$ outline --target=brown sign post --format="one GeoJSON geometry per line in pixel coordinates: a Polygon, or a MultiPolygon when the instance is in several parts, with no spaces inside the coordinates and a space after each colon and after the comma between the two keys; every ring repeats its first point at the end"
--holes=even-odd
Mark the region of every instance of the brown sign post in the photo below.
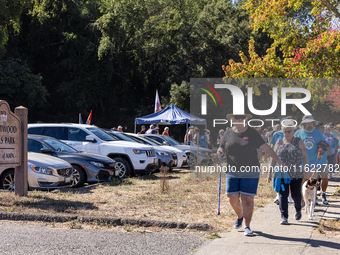
{"type": "Polygon", "coordinates": [[[15,111],[16,114],[12,113],[8,104],[6,101],[0,100],[0,167],[15,167],[15,194],[21,196],[27,195],[28,189],[28,181],[27,177],[28,173],[27,164],[27,115],[28,111],[27,108],[21,106],[16,108],[15,111]]]}

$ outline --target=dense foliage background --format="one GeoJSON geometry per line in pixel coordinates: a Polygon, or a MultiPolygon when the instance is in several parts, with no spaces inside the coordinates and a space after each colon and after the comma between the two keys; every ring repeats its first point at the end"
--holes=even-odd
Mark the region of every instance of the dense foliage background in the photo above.
{"type": "MultiPolygon", "coordinates": [[[[171,102],[189,112],[189,83],[191,77],[223,77],[224,73],[221,67],[230,59],[240,60],[239,52],[247,50],[251,32],[249,16],[242,8],[240,3],[226,0],[92,0],[87,1],[79,0],[0,0],[0,87],[0,98],[8,101],[12,108],[21,105],[29,107],[29,122],[78,122],[78,114],[82,113],[83,121],[93,109],[92,123],[102,127],[125,126],[132,130],[134,118],[153,113],[156,88],[158,88],[163,108],[171,102]]],[[[272,42],[265,34],[256,33],[258,55],[264,54],[272,42]]]]}
{"type": "MultiPolygon", "coordinates": [[[[339,35],[336,25],[340,16],[336,2],[329,0],[316,1],[298,0],[250,0],[242,1],[218,0],[34,0],[0,0],[0,99],[6,100],[13,108],[20,105],[29,107],[29,122],[78,122],[78,114],[82,113],[83,121],[93,109],[92,123],[105,128],[121,125],[133,130],[134,118],[153,113],[156,88],[158,89],[163,108],[171,102],[184,110],[190,111],[189,88],[190,78],[211,77],[280,77],[284,78],[301,77],[337,77],[339,73],[338,63],[340,54],[339,35]]],[[[332,86],[312,83],[308,89],[315,90],[313,101],[319,103],[319,109],[330,109],[324,100],[332,86]]],[[[339,90],[332,101],[338,101],[339,90]]]]}

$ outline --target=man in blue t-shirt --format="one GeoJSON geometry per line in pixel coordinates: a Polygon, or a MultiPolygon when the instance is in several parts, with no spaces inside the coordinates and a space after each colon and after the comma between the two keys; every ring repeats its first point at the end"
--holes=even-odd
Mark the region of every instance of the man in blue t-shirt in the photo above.
{"type": "Polygon", "coordinates": [[[207,137],[205,133],[206,133],[206,131],[205,129],[203,134],[199,136],[200,142],[200,146],[206,148],[207,146],[207,137]]]}
{"type": "Polygon", "coordinates": [[[302,118],[302,122],[303,128],[295,132],[293,136],[300,137],[303,141],[307,151],[309,162],[303,162],[304,165],[309,164],[308,168],[309,169],[305,168],[305,172],[309,173],[310,177],[312,173],[311,171],[314,167],[316,172],[314,178],[318,178],[318,174],[320,174],[322,181],[322,199],[324,204],[330,203],[327,201],[325,192],[326,192],[328,184],[328,171],[326,166],[327,162],[327,152],[323,152],[322,158],[318,159],[318,145],[321,141],[325,141],[323,134],[320,130],[314,128],[314,124],[315,120],[311,115],[306,115],[302,118]]]}

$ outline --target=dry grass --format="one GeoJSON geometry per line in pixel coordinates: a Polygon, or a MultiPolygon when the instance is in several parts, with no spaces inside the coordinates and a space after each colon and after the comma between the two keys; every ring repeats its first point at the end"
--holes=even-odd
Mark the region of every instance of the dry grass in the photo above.
{"type": "Polygon", "coordinates": [[[338,187],[335,192],[334,192],[332,196],[340,196],[340,187],[338,187]]]}
{"type": "Polygon", "coordinates": [[[340,238],[340,220],[321,220],[317,229],[318,233],[333,237],[340,238]]]}
{"type": "MultiPolygon", "coordinates": [[[[154,220],[186,222],[186,223],[195,222],[207,223],[219,229],[229,228],[233,223],[235,219],[235,214],[227,200],[225,193],[225,178],[222,179],[221,200],[221,215],[217,215],[218,189],[218,178],[194,179],[190,178],[189,170],[176,170],[169,173],[169,190],[165,193],[161,193],[160,186],[160,174],[156,174],[134,178],[127,179],[122,182],[118,181],[97,185],[91,188],[85,188],[64,192],[52,192],[30,191],[27,197],[16,197],[14,193],[6,192],[0,192],[0,211],[35,213],[58,214],[65,214],[86,216],[117,217],[150,219],[154,220]]],[[[272,184],[268,184],[264,178],[261,178],[258,189],[258,194],[255,198],[255,209],[262,207],[276,196],[272,188],[272,184]]]]}

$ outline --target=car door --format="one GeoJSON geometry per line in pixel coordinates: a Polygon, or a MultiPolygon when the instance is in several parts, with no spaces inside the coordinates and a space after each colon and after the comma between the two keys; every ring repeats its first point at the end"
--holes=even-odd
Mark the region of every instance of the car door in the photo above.
{"type": "Polygon", "coordinates": [[[97,144],[93,142],[86,141],[86,136],[91,135],[91,133],[79,128],[75,127],[68,127],[67,132],[67,143],[72,147],[80,151],[84,151],[86,152],[98,154],[98,144],[97,144]]]}

